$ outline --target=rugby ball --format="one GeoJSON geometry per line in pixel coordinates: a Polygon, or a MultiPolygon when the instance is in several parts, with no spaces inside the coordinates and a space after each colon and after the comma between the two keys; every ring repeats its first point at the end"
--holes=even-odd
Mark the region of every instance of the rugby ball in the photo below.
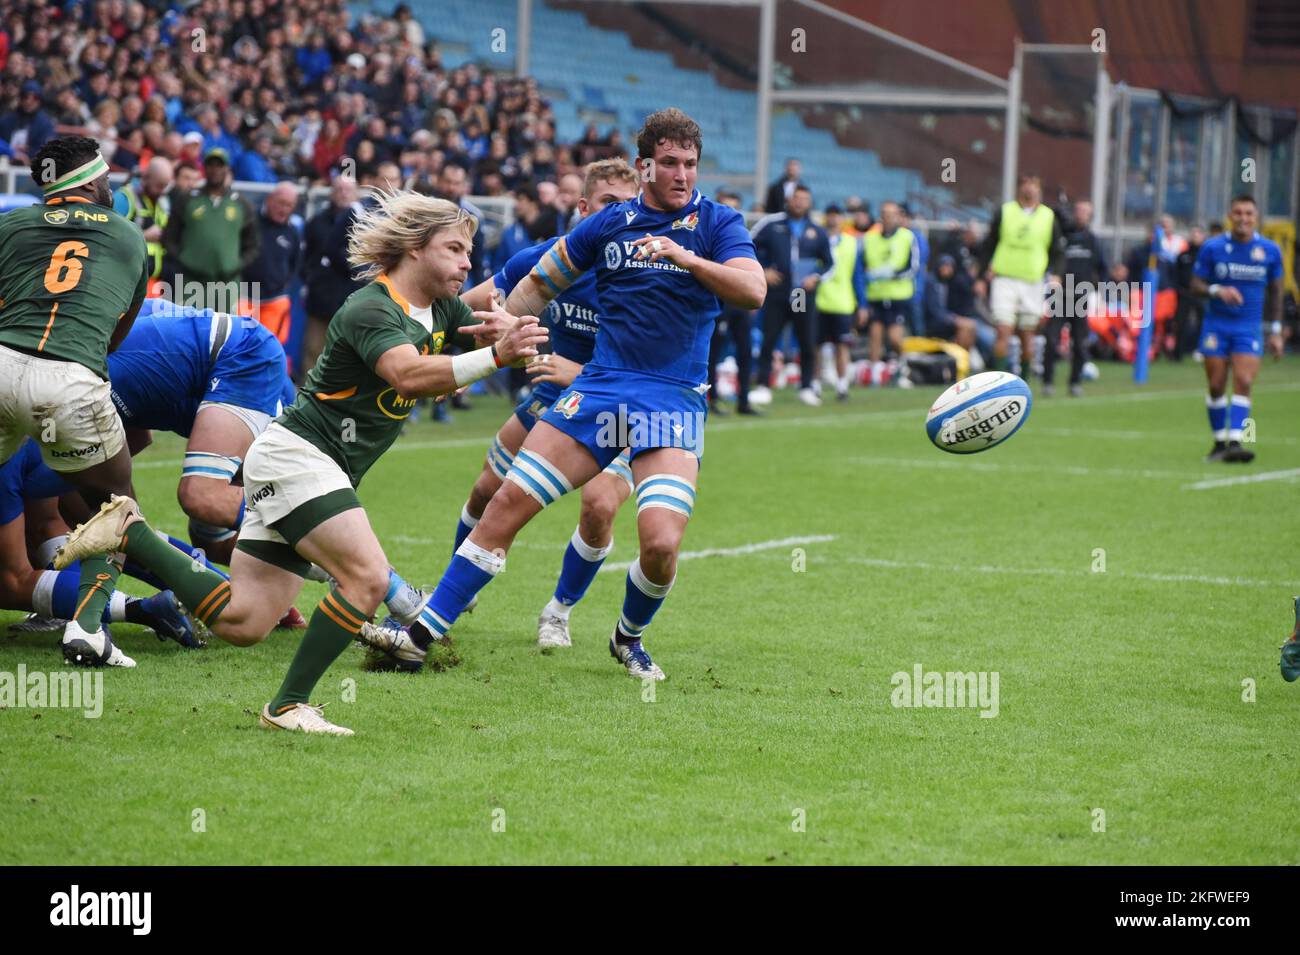
{"type": "Polygon", "coordinates": [[[935,446],[944,451],[961,454],[983,451],[1002,443],[1019,429],[1029,415],[1032,399],[1029,387],[1020,377],[1006,372],[984,372],[963,379],[946,390],[929,410],[926,422],[927,435],[935,446]]]}

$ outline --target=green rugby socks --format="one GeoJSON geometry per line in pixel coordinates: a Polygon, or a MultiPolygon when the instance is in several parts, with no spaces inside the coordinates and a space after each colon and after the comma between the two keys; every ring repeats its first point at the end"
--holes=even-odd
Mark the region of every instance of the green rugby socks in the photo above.
{"type": "Polygon", "coordinates": [[[77,603],[74,619],[85,632],[93,634],[100,629],[103,612],[114,590],[116,582],[121,572],[121,560],[113,555],[96,555],[80,561],[77,603]]]}
{"type": "Polygon", "coordinates": [[[356,637],[369,617],[349,604],[336,588],[323,598],[312,615],[307,629],[283,683],[270,705],[271,715],[278,715],[293,704],[309,702],[309,695],[329,667],[356,637]]]}
{"type": "Polygon", "coordinates": [[[160,537],[143,520],[130,524],[124,536],[124,550],[131,559],[152,571],[173,591],[179,601],[203,624],[210,627],[229,603],[231,596],[230,584],[228,580],[207,566],[202,558],[196,558],[179,550],[165,539],[160,537]]]}

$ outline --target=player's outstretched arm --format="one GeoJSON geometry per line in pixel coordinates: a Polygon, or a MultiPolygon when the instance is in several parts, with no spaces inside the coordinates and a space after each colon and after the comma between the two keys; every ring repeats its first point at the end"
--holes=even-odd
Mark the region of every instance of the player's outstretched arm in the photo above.
{"type": "MultiPolygon", "coordinates": [[[[516,318],[514,325],[491,346],[454,356],[435,355],[421,356],[412,344],[396,346],[382,353],[375,365],[375,372],[392,386],[403,400],[445,395],[491,374],[500,368],[536,355],[538,346],[547,340],[548,332],[532,315],[516,318]]],[[[474,335],[482,326],[463,326],[460,330],[474,335]]]]}
{"type": "Polygon", "coordinates": [[[744,309],[756,309],[762,306],[766,295],[768,283],[764,268],[752,257],[739,257],[717,262],[702,257],[683,247],[667,236],[647,235],[634,241],[639,257],[652,262],[664,259],[689,272],[706,288],[725,303],[744,309]]]}

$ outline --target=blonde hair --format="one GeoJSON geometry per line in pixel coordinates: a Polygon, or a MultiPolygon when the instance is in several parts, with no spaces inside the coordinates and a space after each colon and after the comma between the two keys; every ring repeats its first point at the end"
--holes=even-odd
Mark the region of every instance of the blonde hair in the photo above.
{"type": "Polygon", "coordinates": [[[423,248],[439,232],[446,229],[464,229],[471,239],[477,229],[477,220],[454,202],[409,191],[376,190],[373,195],[375,204],[366,206],[359,214],[349,231],[348,256],[350,265],[359,270],[358,277],[366,281],[396,267],[408,252],[423,248]]]}
{"type": "Polygon", "coordinates": [[[590,199],[598,182],[627,183],[639,189],[641,181],[638,173],[622,158],[593,161],[585,169],[584,196],[590,199]]]}

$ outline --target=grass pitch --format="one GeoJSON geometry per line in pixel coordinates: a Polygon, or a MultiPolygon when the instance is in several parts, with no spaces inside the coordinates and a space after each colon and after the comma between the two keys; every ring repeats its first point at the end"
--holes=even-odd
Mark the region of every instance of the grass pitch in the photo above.
{"type": "MultiPolygon", "coordinates": [[[[1202,464],[1208,445],[1200,367],[1158,365],[1140,390],[1113,364],[1083,400],[1037,398],[1030,420],[1008,444],[968,459],[942,454],[925,441],[923,415],[938,389],[854,393],[851,403],[807,410],[784,394],[763,420],[714,419],[678,582],[646,642],[668,675],[650,702],[606,653],[625,583],[616,565],[635,556],[634,511],[623,509],[609,563],[573,616],[574,648],[543,655],[535,645],[536,615],[549,597],[577,512],[576,494],[545,512],[522,533],[504,574],[454,630],[460,666],[417,676],[365,672],[360,649],[348,650],[318,688],[332,718],[358,732],[351,740],[262,732],[254,716],[279,683],[299,637],[282,631],[250,651],[218,644],[193,653],[122,624],[114,632],[139,669],[106,672],[103,717],[53,709],[0,712],[0,864],[517,863],[814,863],[1293,864],[1299,689],[1280,680],[1277,647],[1291,630],[1290,596],[1296,591],[1300,389],[1294,360],[1264,366],[1255,403],[1259,457],[1251,466],[1202,464]],[[998,674],[998,708],[896,708],[894,673],[922,670],[998,674]]],[[[360,493],[390,559],[408,580],[427,585],[447,564],[456,518],[506,404],[485,398],[449,426],[419,421],[368,477],[360,493]]],[[[182,444],[166,436],[138,459],[137,488],[150,519],[175,533],[185,527],[174,498],[182,444]]],[[[0,638],[0,671],[63,669],[53,634],[0,638]]],[[[309,614],[325,589],[307,583],[297,606],[309,614]]],[[[21,615],[0,612],[0,631],[21,615]]]]}

